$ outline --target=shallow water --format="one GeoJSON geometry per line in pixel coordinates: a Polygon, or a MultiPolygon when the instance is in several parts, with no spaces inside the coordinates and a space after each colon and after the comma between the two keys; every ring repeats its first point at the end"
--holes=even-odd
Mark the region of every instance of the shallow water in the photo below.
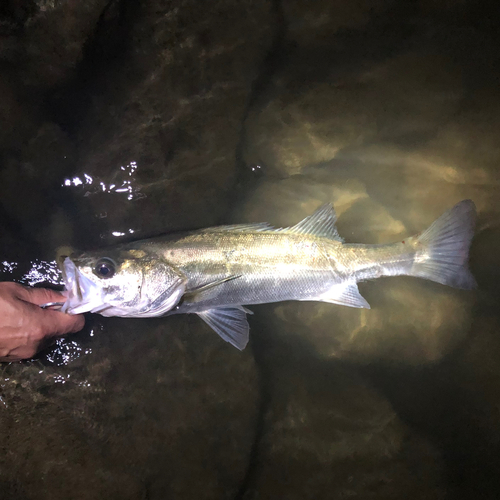
{"type": "Polygon", "coordinates": [[[226,223],[266,221],[277,226],[293,225],[326,201],[335,204],[339,230],[347,242],[376,243],[393,242],[422,230],[460,199],[473,198],[480,216],[469,263],[480,287],[474,292],[459,291],[413,278],[387,278],[359,285],[372,310],[360,310],[319,303],[284,303],[253,307],[250,346],[242,353],[225,343],[195,316],[138,320],[89,316],[83,331],[60,340],[31,361],[0,365],[0,497],[14,499],[314,498],[413,499],[498,499],[500,353],[499,326],[499,160],[500,108],[498,34],[493,20],[494,4],[416,2],[392,3],[217,1],[204,13],[196,2],[109,2],[95,0],[81,4],[34,1],[0,8],[0,121],[0,278],[34,286],[62,287],[54,259],[61,245],[87,250],[173,231],[226,223]]]}

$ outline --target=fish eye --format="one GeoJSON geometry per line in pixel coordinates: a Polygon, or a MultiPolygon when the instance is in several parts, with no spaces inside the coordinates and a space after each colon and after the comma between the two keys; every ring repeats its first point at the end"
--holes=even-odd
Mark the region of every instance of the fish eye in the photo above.
{"type": "Polygon", "coordinates": [[[100,258],[97,262],[94,268],[94,272],[98,277],[106,279],[111,278],[115,273],[116,268],[116,264],[112,260],[108,258],[100,258]]]}

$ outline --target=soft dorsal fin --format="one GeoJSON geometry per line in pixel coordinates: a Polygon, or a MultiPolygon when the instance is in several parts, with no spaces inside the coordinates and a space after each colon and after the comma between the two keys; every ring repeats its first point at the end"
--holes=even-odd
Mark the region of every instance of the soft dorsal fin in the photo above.
{"type": "Polygon", "coordinates": [[[331,204],[325,204],[315,211],[312,215],[307,217],[294,226],[280,230],[288,233],[303,234],[315,235],[315,236],[327,238],[343,242],[343,240],[339,235],[335,224],[337,219],[335,211],[331,204]]]}

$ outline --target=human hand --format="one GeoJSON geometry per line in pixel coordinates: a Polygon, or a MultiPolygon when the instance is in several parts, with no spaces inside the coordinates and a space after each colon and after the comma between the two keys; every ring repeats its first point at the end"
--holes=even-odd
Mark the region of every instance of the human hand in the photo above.
{"type": "Polygon", "coordinates": [[[69,315],[57,311],[39,308],[40,305],[50,302],[63,302],[67,299],[58,292],[49,289],[39,288],[28,288],[13,282],[0,282],[0,361],[15,361],[32,357],[38,352],[42,343],[51,338],[78,331],[82,329],[85,321],[83,315],[69,315]]]}

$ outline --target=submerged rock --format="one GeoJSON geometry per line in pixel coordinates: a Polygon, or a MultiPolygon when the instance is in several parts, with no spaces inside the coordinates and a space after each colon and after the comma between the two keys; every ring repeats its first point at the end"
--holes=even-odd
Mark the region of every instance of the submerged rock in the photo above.
{"type": "Polygon", "coordinates": [[[2,33],[0,44],[0,61],[8,62],[9,73],[16,78],[20,87],[33,94],[28,97],[29,101],[35,97],[42,98],[45,91],[65,84],[74,77],[79,63],[83,59],[86,44],[93,34],[108,3],[106,0],[89,0],[82,2],[74,2],[62,0],[28,0],[21,2],[5,2],[0,13],[0,29],[2,33]]]}
{"type": "Polygon", "coordinates": [[[90,236],[79,245],[99,245],[117,241],[116,234],[137,238],[176,229],[213,225],[224,213],[232,200],[236,177],[236,151],[253,82],[271,42],[273,31],[269,1],[233,3],[222,0],[213,3],[201,15],[199,2],[187,1],[174,5],[160,1],[147,2],[142,5],[130,34],[130,49],[100,82],[100,91],[94,95],[78,133],[80,159],[74,173],[84,184],[73,186],[85,218],[93,220],[90,236]]]}
{"type": "Polygon", "coordinates": [[[197,318],[180,317],[140,322],[113,320],[105,322],[103,329],[95,328],[93,337],[80,338],[80,353],[65,350],[66,364],[55,366],[36,362],[4,366],[0,386],[0,424],[2,431],[0,466],[0,482],[3,494],[12,499],[88,499],[103,498],[138,499],[190,498],[211,499],[233,499],[246,472],[248,458],[255,436],[259,396],[256,370],[250,350],[242,353],[222,341],[197,318]]]}
{"type": "Polygon", "coordinates": [[[444,491],[444,463],[439,453],[428,440],[417,435],[402,422],[384,396],[375,390],[354,368],[335,362],[321,362],[296,343],[280,341],[276,342],[267,340],[259,347],[267,349],[261,355],[269,371],[269,379],[267,383],[268,406],[263,425],[263,431],[255,459],[255,469],[245,499],[287,498],[292,499],[342,498],[355,497],[374,499],[441,499],[444,491]]]}
{"type": "Polygon", "coordinates": [[[23,226],[44,249],[66,243],[80,248],[114,243],[123,238],[139,238],[182,228],[211,225],[218,221],[233,201],[236,178],[236,152],[254,81],[270,46],[275,28],[270,1],[234,3],[222,0],[215,3],[201,16],[198,2],[185,1],[174,4],[157,0],[138,4],[127,2],[87,2],[84,7],[67,1],[35,4],[23,22],[25,36],[17,41],[26,58],[9,66],[10,79],[0,83],[6,89],[0,101],[6,123],[0,139],[5,167],[1,171],[11,182],[4,182],[4,206],[15,225],[23,226]],[[55,224],[50,239],[40,231],[62,208],[66,211],[70,224],[55,224]],[[23,182],[27,203],[16,209],[15,199],[23,182]],[[48,122],[41,119],[46,107],[53,111],[48,122]],[[46,131],[59,127],[59,137],[46,131]],[[76,231],[65,231],[72,224],[76,231]]]}
{"type": "Polygon", "coordinates": [[[277,96],[271,99],[261,108],[254,108],[247,122],[248,136],[246,155],[248,164],[263,163],[281,176],[303,173],[305,167],[336,159],[343,150],[377,142],[412,142],[433,134],[457,109],[463,93],[459,78],[459,70],[444,57],[434,51],[427,53],[415,50],[388,60],[367,65],[361,62],[357,68],[346,68],[342,75],[331,74],[298,90],[294,85],[296,81],[301,82],[301,75],[283,74],[269,94],[277,96]]]}
{"type": "Polygon", "coordinates": [[[90,0],[83,2],[71,2],[58,0],[52,1],[36,0],[31,2],[32,10],[24,21],[22,43],[21,47],[23,63],[21,67],[20,77],[22,85],[38,93],[45,91],[56,86],[62,86],[74,77],[78,65],[82,59],[86,44],[91,37],[108,2],[104,0],[90,0]]]}

